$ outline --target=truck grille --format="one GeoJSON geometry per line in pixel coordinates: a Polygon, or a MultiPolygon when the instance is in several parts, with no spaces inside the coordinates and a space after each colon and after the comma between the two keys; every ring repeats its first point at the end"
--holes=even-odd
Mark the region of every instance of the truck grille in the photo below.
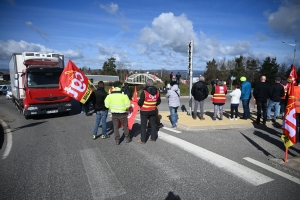
{"type": "Polygon", "coordinates": [[[42,101],[55,101],[60,100],[66,98],[66,96],[59,96],[57,97],[47,97],[35,98],[35,100],[42,101]]]}

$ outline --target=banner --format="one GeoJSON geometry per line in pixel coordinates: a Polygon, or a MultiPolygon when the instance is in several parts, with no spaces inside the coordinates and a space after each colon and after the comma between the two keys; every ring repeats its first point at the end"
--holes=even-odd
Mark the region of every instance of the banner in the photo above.
{"type": "Polygon", "coordinates": [[[79,101],[84,104],[88,99],[93,91],[92,87],[93,87],[91,82],[90,81],[80,69],[70,60],[69,60],[60,77],[59,82],[59,90],[60,90],[67,95],[79,101]]]}
{"type": "Polygon", "coordinates": [[[297,72],[295,67],[292,63],[291,68],[290,74],[287,80],[293,84],[294,86],[298,78],[297,72]]]}
{"type": "Polygon", "coordinates": [[[139,108],[138,103],[132,100],[130,101],[131,103],[131,108],[127,111],[128,127],[129,130],[132,130],[133,125],[139,108]]]}
{"type": "Polygon", "coordinates": [[[290,94],[288,98],[286,109],[282,126],[283,132],[283,136],[282,134],[281,138],[283,141],[286,148],[288,148],[296,143],[296,112],[295,103],[294,90],[294,86],[293,84],[291,85],[290,94]]]}

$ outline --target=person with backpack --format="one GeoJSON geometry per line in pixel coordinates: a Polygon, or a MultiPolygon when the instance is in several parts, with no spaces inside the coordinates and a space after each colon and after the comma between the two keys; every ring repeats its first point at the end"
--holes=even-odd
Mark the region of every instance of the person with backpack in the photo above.
{"type": "Polygon", "coordinates": [[[122,90],[122,93],[127,95],[130,100],[132,99],[133,93],[131,89],[130,87],[129,89],[128,83],[124,83],[124,87],[123,85],[121,92],[122,90]]]}
{"type": "Polygon", "coordinates": [[[177,129],[178,116],[177,111],[177,110],[180,105],[180,90],[176,81],[172,81],[171,84],[171,89],[167,91],[166,98],[168,99],[168,103],[170,111],[172,127],[173,129],[177,129]]]}
{"type": "Polygon", "coordinates": [[[200,75],[199,77],[199,81],[197,82],[192,86],[191,93],[194,98],[195,104],[194,103],[193,119],[196,120],[197,116],[197,110],[199,103],[200,105],[200,120],[205,120],[204,116],[203,118],[204,112],[204,101],[208,96],[208,89],[207,84],[203,81],[205,81],[205,78],[204,77],[200,75]]]}

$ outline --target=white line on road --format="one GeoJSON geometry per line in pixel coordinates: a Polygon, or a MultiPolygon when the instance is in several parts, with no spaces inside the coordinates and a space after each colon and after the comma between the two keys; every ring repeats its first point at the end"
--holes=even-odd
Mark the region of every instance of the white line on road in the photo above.
{"type": "Polygon", "coordinates": [[[278,170],[265,164],[248,157],[245,157],[244,159],[251,163],[261,167],[276,174],[285,178],[294,182],[298,184],[300,184],[300,179],[299,179],[295,177],[278,170]]]}
{"type": "Polygon", "coordinates": [[[165,127],[162,128],[176,133],[183,133],[181,131],[175,130],[171,128],[165,127]]]}
{"type": "Polygon", "coordinates": [[[101,152],[98,148],[90,149],[80,150],[82,160],[90,186],[92,194],[94,200],[111,198],[122,195],[126,194],[126,192],[116,177],[114,173],[104,157],[101,152]]]}
{"type": "MultiPolygon", "coordinates": [[[[9,154],[11,150],[12,146],[12,134],[11,129],[4,129],[5,132],[7,137],[7,144],[4,152],[2,158],[3,159],[7,158],[7,157],[9,154]]],[[[0,122],[3,128],[6,127],[8,127],[8,125],[2,120],[0,120],[0,122]]]]}
{"type": "Polygon", "coordinates": [[[159,132],[159,138],[180,148],[206,161],[224,170],[231,174],[232,174],[253,185],[256,186],[272,181],[273,181],[273,179],[260,173],[240,164],[224,157],[215,153],[188,142],[160,131],[159,132]]]}

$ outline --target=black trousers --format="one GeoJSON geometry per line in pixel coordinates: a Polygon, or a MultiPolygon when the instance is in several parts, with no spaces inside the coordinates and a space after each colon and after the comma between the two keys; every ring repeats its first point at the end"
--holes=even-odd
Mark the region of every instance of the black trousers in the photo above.
{"type": "Polygon", "coordinates": [[[237,118],[238,114],[238,106],[231,106],[231,117],[232,119],[235,112],[235,118],[237,118]]]}
{"type": "Polygon", "coordinates": [[[258,98],[257,100],[256,98],[257,108],[257,121],[259,122],[262,115],[261,113],[263,112],[263,122],[266,122],[267,120],[267,99],[262,99],[258,98]]]}
{"type": "Polygon", "coordinates": [[[155,113],[152,115],[145,115],[141,114],[140,116],[141,120],[141,140],[142,142],[146,142],[147,138],[147,121],[149,120],[151,127],[151,138],[152,140],[156,140],[158,136],[157,131],[158,131],[157,128],[156,119],[156,115],[155,113]]]}

